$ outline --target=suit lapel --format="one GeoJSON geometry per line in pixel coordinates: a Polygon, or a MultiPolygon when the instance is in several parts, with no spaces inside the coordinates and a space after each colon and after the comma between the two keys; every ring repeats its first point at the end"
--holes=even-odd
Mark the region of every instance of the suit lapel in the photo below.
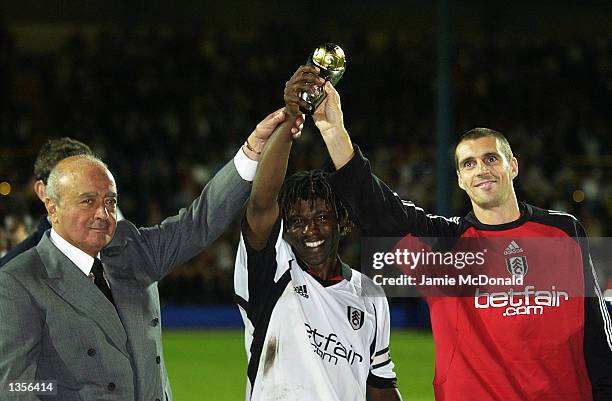
{"type": "Polygon", "coordinates": [[[56,293],[73,307],[83,313],[97,323],[116,347],[127,356],[129,356],[126,347],[127,335],[122,323],[114,307],[95,285],[90,278],[86,277],[73,262],[54,246],[47,232],[41,240],[37,249],[49,277],[48,284],[56,293]]]}

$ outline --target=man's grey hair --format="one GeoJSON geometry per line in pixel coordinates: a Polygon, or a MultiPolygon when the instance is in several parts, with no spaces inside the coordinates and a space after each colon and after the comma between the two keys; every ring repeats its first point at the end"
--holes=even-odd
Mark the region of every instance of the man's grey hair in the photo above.
{"type": "MultiPolygon", "coordinates": [[[[61,198],[60,195],[61,189],[60,178],[65,175],[65,158],[52,169],[47,180],[45,191],[47,197],[55,200],[59,202],[61,198]]],[[[108,166],[99,158],[93,155],[85,154],[70,156],[68,159],[82,163],[96,164],[108,170],[108,166]]]]}

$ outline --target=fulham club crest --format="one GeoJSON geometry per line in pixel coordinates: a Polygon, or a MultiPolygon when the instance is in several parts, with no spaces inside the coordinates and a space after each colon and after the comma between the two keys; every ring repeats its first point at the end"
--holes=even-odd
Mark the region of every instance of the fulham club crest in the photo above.
{"type": "Polygon", "coordinates": [[[347,306],[347,315],[349,322],[354,330],[357,330],[361,328],[364,322],[364,312],[358,309],[351,306],[347,306]]]}
{"type": "Polygon", "coordinates": [[[506,259],[507,270],[511,275],[519,277],[524,277],[527,273],[528,269],[527,258],[526,256],[518,256],[516,257],[512,257],[506,259]]]}

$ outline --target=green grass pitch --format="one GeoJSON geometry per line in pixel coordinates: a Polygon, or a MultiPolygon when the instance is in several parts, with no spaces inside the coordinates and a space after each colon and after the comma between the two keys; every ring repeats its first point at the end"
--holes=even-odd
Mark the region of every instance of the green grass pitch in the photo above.
{"type": "MultiPolygon", "coordinates": [[[[244,401],[246,374],[246,355],[244,349],[243,330],[206,330],[198,331],[164,330],[163,338],[165,359],[172,386],[175,401],[244,401]]],[[[431,334],[426,332],[396,331],[391,334],[391,353],[395,364],[398,377],[398,384],[404,400],[417,401],[433,401],[432,385],[434,358],[434,348],[431,334]]]]}

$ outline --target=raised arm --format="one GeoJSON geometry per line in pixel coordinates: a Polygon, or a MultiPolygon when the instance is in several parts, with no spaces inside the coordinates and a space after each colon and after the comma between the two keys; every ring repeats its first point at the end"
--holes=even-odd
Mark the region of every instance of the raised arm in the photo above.
{"type": "Polygon", "coordinates": [[[285,120],[275,129],[262,152],[261,157],[253,183],[252,191],[247,204],[246,213],[245,237],[251,247],[256,250],[263,249],[271,232],[273,226],[279,215],[279,209],[277,197],[286,174],[289,153],[294,138],[291,134],[291,128],[301,124],[303,117],[299,109],[300,101],[299,94],[305,91],[310,91],[313,85],[322,85],[324,81],[318,75],[319,69],[312,66],[301,66],[286,84],[284,96],[286,106],[284,110],[286,116],[285,120]]]}
{"type": "Polygon", "coordinates": [[[322,136],[334,165],[337,170],[341,168],[353,157],[354,153],[353,146],[349,135],[344,125],[343,114],[341,109],[340,96],[330,82],[326,82],[324,89],[327,95],[325,99],[313,115],[314,121],[322,136]]]}

